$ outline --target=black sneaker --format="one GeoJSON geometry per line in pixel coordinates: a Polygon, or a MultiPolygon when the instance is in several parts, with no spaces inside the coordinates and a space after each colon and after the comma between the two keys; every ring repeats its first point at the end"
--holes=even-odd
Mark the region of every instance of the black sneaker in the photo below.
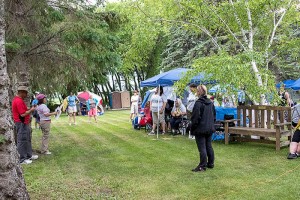
{"type": "Polygon", "coordinates": [[[296,153],[292,154],[293,153],[289,153],[287,157],[287,159],[296,159],[298,157],[296,153]]]}
{"type": "Polygon", "coordinates": [[[194,172],[202,172],[206,171],[206,169],[198,166],[195,168],[191,170],[194,172]]]}
{"type": "Polygon", "coordinates": [[[211,168],[214,168],[214,164],[209,164],[208,163],[207,168],[213,169],[211,168]]]}

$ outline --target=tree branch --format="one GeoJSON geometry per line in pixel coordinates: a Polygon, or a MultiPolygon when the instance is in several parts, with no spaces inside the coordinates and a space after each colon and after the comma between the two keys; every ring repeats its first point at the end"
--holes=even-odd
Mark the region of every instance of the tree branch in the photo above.
{"type": "Polygon", "coordinates": [[[253,25],[252,21],[251,12],[249,6],[248,0],[246,0],[246,7],[248,20],[249,32],[249,40],[248,47],[252,52],[253,48],[253,42],[254,44],[253,37],[253,25]]]}
{"type": "Polygon", "coordinates": [[[64,29],[59,30],[58,32],[51,35],[43,40],[36,44],[32,47],[24,52],[24,54],[28,54],[37,49],[43,46],[54,38],[59,34],[63,32],[64,31],[66,30],[64,29]]]}
{"type": "MultiPolygon", "coordinates": [[[[246,49],[245,47],[240,40],[236,37],[235,33],[233,33],[233,32],[226,22],[225,21],[214,9],[211,9],[208,5],[208,7],[210,10],[211,11],[218,17],[225,26],[229,32],[233,37],[241,46],[245,51],[246,49]]],[[[205,2],[207,3],[206,0],[205,2]]]]}
{"type": "Polygon", "coordinates": [[[236,14],[236,10],[235,8],[232,0],[229,0],[230,3],[233,9],[235,18],[241,30],[242,35],[245,43],[248,44],[248,40],[246,36],[245,30],[244,30],[240,19],[237,13],[236,14]]]}
{"type": "Polygon", "coordinates": [[[166,22],[177,23],[184,24],[188,24],[198,28],[211,38],[212,41],[215,46],[220,50],[221,48],[218,44],[214,37],[211,34],[205,27],[202,27],[196,24],[190,22],[179,20],[169,20],[161,18],[160,19],[156,19],[152,17],[147,14],[137,5],[136,7],[147,17],[151,20],[153,21],[166,22]]]}
{"type": "MultiPolygon", "coordinates": [[[[282,13],[278,21],[276,22],[276,11],[274,12],[273,19],[273,28],[270,38],[269,42],[265,50],[266,66],[267,70],[268,68],[268,63],[269,63],[271,59],[267,58],[269,57],[268,52],[268,51],[271,46],[273,42],[275,37],[276,31],[279,25],[282,21],[287,11],[291,5],[292,1],[293,0],[290,0],[287,6],[287,8],[282,8],[282,13]]],[[[278,11],[277,11],[278,14],[280,12],[278,11]]]]}

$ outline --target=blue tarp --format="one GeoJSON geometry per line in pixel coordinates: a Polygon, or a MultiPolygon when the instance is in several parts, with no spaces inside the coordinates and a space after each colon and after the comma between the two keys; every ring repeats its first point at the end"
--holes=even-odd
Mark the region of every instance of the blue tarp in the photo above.
{"type": "MultiPolygon", "coordinates": [[[[286,80],[282,82],[276,84],[276,87],[279,88],[280,88],[280,87],[283,83],[285,86],[285,88],[291,88],[291,87],[295,82],[297,80],[293,80],[290,79],[286,80]]],[[[300,82],[299,83],[300,85],[300,82]]]]}
{"type": "Polygon", "coordinates": [[[144,108],[147,102],[148,100],[149,102],[149,98],[152,93],[154,93],[154,92],[150,90],[148,91],[147,91],[144,97],[143,101],[141,105],[141,108],[144,108]]]}
{"type": "Polygon", "coordinates": [[[230,108],[222,107],[215,107],[216,111],[216,120],[224,120],[224,116],[225,114],[230,115],[234,115],[234,119],[237,119],[237,108],[235,107],[230,108]]]}
{"type": "MultiPolygon", "coordinates": [[[[174,85],[174,83],[182,78],[187,72],[188,71],[192,69],[182,68],[176,68],[178,69],[173,69],[171,70],[157,75],[141,82],[141,87],[155,87],[160,85],[163,86],[170,86],[174,85]]],[[[205,77],[203,73],[200,74],[192,78],[190,82],[201,83],[204,79],[205,77]]]]}
{"type": "Polygon", "coordinates": [[[294,82],[290,87],[294,90],[300,90],[300,78],[294,82]]]}
{"type": "Polygon", "coordinates": [[[222,92],[226,92],[226,89],[223,88],[222,90],[220,85],[216,85],[214,86],[210,89],[209,90],[208,92],[211,93],[222,92]]]}

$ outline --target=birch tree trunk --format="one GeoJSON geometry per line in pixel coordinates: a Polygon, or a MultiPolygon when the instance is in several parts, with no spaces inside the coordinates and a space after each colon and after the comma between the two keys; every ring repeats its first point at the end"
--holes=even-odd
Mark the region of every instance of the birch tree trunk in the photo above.
{"type": "Polygon", "coordinates": [[[9,98],[8,89],[9,91],[9,78],[7,72],[7,67],[4,44],[5,42],[5,31],[4,8],[4,0],[0,0],[0,61],[0,122],[0,199],[30,199],[28,194],[23,176],[22,169],[18,161],[19,157],[14,140],[13,131],[13,126],[10,109],[9,98]]]}

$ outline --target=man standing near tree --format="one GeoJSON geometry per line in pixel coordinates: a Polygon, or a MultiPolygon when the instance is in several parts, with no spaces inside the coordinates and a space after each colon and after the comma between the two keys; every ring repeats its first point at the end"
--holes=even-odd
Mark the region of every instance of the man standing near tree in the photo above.
{"type": "Polygon", "coordinates": [[[30,121],[30,115],[35,109],[35,107],[28,109],[24,101],[28,94],[28,88],[25,86],[19,86],[18,89],[18,93],[14,98],[12,102],[12,112],[17,134],[17,149],[20,155],[20,163],[23,164],[31,164],[33,159],[37,159],[39,157],[36,155],[32,155],[31,134],[31,130],[29,125],[30,121]]]}

